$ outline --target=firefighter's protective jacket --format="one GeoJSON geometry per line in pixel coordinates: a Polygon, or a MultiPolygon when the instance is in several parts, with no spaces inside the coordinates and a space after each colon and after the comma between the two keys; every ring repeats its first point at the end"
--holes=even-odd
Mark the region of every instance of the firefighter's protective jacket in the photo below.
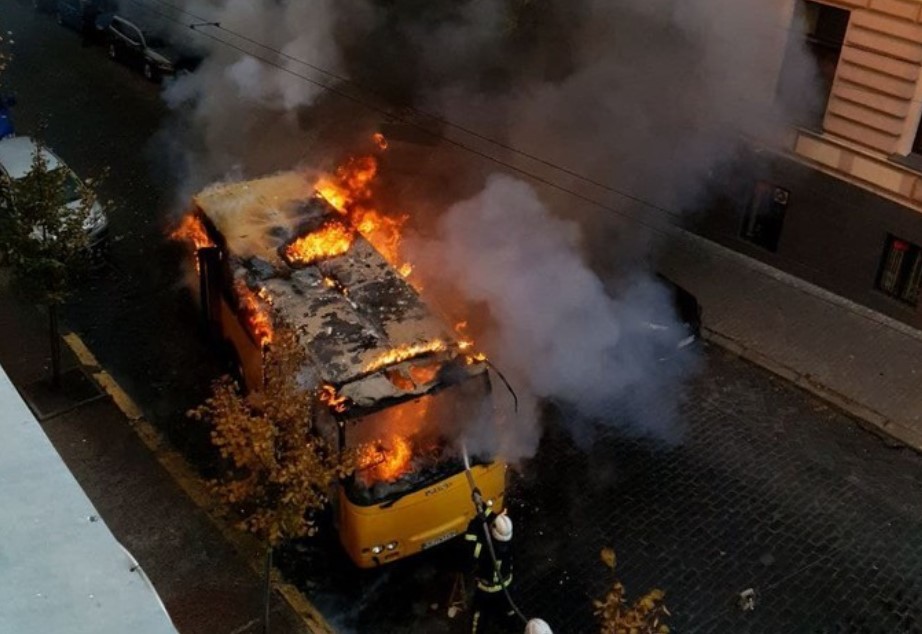
{"type": "MultiPolygon", "coordinates": [[[[511,584],[513,568],[513,555],[511,541],[504,542],[493,539],[492,541],[498,564],[498,570],[491,558],[483,521],[480,517],[475,517],[469,524],[464,539],[470,550],[477,586],[479,590],[489,593],[500,592],[511,584]]],[[[485,512],[488,530],[497,516],[488,508],[485,512]]]]}

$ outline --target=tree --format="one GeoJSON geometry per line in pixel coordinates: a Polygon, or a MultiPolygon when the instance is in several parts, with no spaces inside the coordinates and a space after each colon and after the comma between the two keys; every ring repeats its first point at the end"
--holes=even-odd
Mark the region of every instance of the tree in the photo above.
{"type": "Polygon", "coordinates": [[[341,453],[328,446],[313,429],[316,394],[300,384],[305,364],[305,354],[293,333],[286,329],[276,329],[265,356],[263,389],[244,394],[234,380],[226,376],[215,381],[212,396],[200,407],[189,413],[194,418],[206,421],[212,425],[211,438],[228,468],[212,485],[240,528],[258,536],[266,546],[264,632],[268,631],[272,554],[274,548],[285,541],[315,534],[317,527],[309,513],[325,508],[332,485],[353,471],[355,458],[353,453],[341,453]]]}
{"type": "MultiPolygon", "coordinates": [[[[11,58],[11,54],[8,52],[7,47],[8,38],[6,38],[0,33],[0,77],[6,69],[11,58]]],[[[9,44],[14,43],[10,39],[9,44]]],[[[1,83],[0,87],[2,87],[1,83]]]]}
{"type": "MultiPolygon", "coordinates": [[[[625,589],[622,583],[615,581],[604,599],[594,601],[595,613],[600,622],[600,634],[667,634],[671,631],[664,621],[670,614],[664,603],[665,593],[659,589],[653,589],[629,605],[625,597],[625,589]]],[[[615,567],[615,554],[612,548],[604,548],[601,553],[602,560],[612,571],[615,567]]]]}
{"type": "Polygon", "coordinates": [[[87,230],[88,218],[104,213],[89,182],[82,182],[66,167],[52,166],[40,141],[34,153],[30,173],[16,180],[0,174],[0,251],[5,254],[11,266],[15,287],[28,298],[47,307],[49,319],[49,333],[52,357],[52,382],[55,387],[59,386],[61,352],[58,321],[58,308],[72,292],[74,282],[87,270],[90,259],[90,248],[87,230]]]}

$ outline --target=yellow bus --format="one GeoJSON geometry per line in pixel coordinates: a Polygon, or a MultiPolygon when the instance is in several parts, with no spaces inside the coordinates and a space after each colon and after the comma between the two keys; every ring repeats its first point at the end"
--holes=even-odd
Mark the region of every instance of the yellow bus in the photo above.
{"type": "MultiPolygon", "coordinates": [[[[204,322],[248,390],[261,389],[263,355],[271,342],[271,324],[279,321],[295,331],[309,361],[303,372],[303,382],[316,396],[314,429],[334,448],[362,448],[358,470],[339,484],[332,498],[336,528],[350,559],[363,568],[385,564],[441,544],[464,532],[475,511],[459,448],[464,429],[491,424],[494,408],[490,367],[471,352],[422,301],[410,284],[317,193],[303,173],[287,172],[264,178],[209,187],[196,195],[182,230],[195,246],[197,278],[204,322]]],[[[498,511],[503,508],[507,465],[489,456],[473,456],[472,475],[485,500],[498,511]]]]}

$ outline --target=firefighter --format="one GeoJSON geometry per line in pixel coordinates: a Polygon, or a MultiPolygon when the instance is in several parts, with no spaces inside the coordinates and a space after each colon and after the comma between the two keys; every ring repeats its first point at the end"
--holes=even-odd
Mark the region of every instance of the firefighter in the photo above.
{"type": "Polygon", "coordinates": [[[515,612],[504,591],[511,585],[513,568],[512,538],[513,528],[512,521],[505,511],[498,515],[493,513],[491,508],[486,507],[482,516],[475,517],[469,525],[465,538],[471,550],[476,588],[473,601],[473,611],[471,625],[471,633],[481,632],[483,616],[487,614],[507,628],[514,622],[515,612]],[[496,558],[496,564],[494,563],[484,529],[485,523],[489,530],[496,558]]]}

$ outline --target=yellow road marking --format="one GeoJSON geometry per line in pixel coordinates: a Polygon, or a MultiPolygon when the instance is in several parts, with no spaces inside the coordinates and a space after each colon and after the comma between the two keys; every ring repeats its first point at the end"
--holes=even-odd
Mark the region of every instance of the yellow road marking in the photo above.
{"type": "Polygon", "coordinates": [[[134,401],[106,371],[101,369],[96,358],[77,334],[72,332],[63,336],[64,340],[81,363],[89,368],[92,375],[105,392],[110,395],[123,414],[133,421],[141,419],[143,415],[140,409],[134,401]]]}
{"type": "MultiPolygon", "coordinates": [[[[262,545],[253,536],[243,533],[227,523],[206,482],[199,477],[182,455],[170,447],[158,430],[144,418],[140,409],[109,373],[102,369],[95,357],[76,333],[68,333],[62,337],[80,362],[89,368],[90,373],[128,419],[129,423],[135,432],[177,484],[196,505],[203,510],[222,535],[244,558],[253,571],[260,575],[263,571],[265,552],[262,545]]],[[[310,601],[293,585],[280,581],[281,575],[277,569],[272,570],[273,585],[282,597],[300,617],[307,630],[313,634],[336,634],[334,630],[310,601]]]]}
{"type": "Polygon", "coordinates": [[[95,367],[99,366],[98,362],[95,357],[86,346],[76,333],[68,333],[63,336],[63,338],[78,359],[84,366],[95,367]]]}

